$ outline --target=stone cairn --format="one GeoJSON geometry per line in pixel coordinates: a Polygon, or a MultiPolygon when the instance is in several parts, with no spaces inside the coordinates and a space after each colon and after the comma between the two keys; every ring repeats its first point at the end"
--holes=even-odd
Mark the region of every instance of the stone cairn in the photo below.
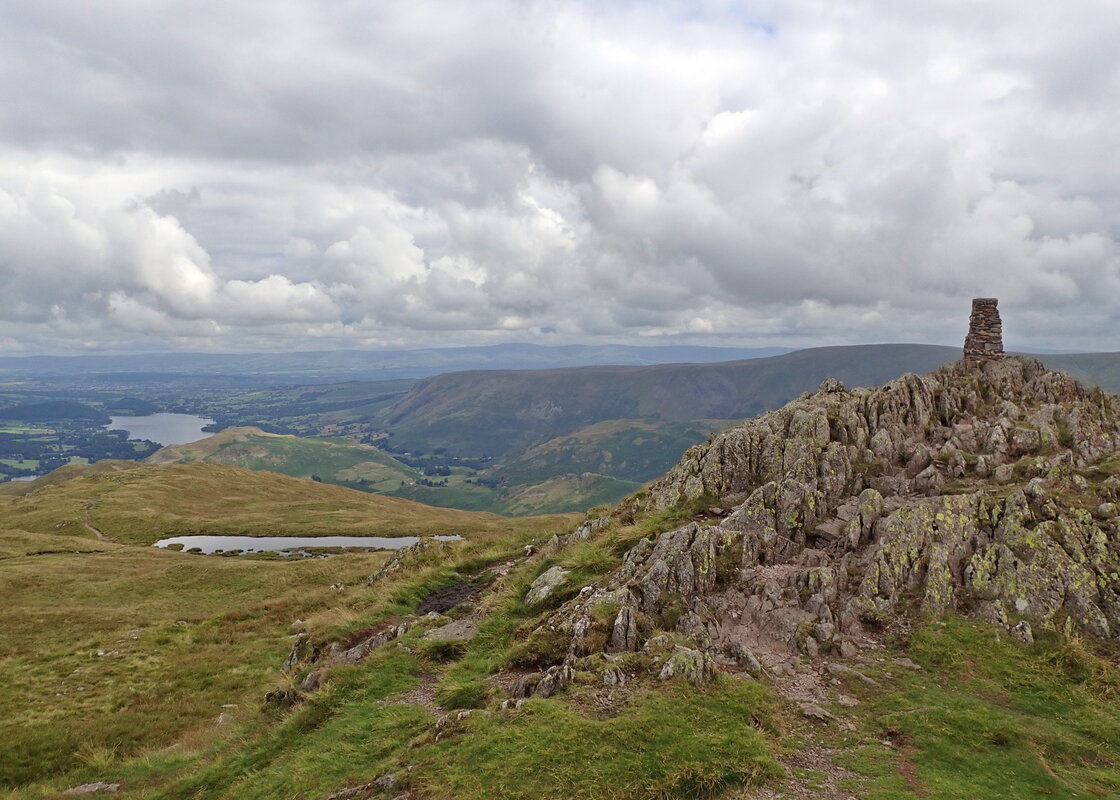
{"type": "Polygon", "coordinates": [[[997,308],[998,300],[994,298],[975,298],[972,302],[972,310],[970,318],[969,331],[965,340],[963,352],[963,360],[968,363],[978,363],[988,360],[1000,359],[1004,357],[1001,319],[997,308]]]}

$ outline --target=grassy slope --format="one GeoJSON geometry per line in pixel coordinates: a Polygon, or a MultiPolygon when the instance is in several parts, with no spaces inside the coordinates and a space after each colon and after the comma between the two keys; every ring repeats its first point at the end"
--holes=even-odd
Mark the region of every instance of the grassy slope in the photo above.
{"type": "Polygon", "coordinates": [[[990,625],[949,617],[941,621],[927,621],[891,649],[922,666],[919,671],[897,666],[888,658],[870,666],[866,673],[882,683],[874,688],[852,680],[841,687],[865,704],[851,714],[856,728],[848,734],[827,733],[829,743],[844,750],[835,760],[856,774],[843,782],[869,800],[899,800],[906,798],[1013,800],[1029,797],[1120,797],[1120,677],[1116,649],[1050,634],[1029,646],[1014,641],[990,625]]]}
{"type": "Polygon", "coordinates": [[[368,419],[396,400],[411,388],[415,380],[392,380],[388,381],[353,381],[320,385],[282,386],[243,392],[211,399],[205,410],[224,424],[241,426],[269,424],[303,434],[319,431],[332,424],[341,424],[368,419]]]}
{"type": "MultiPolygon", "coordinates": [[[[0,559],[0,707],[5,733],[0,739],[0,787],[72,772],[74,777],[54,786],[58,789],[94,778],[104,764],[144,751],[156,751],[192,735],[207,739],[220,713],[225,712],[233,724],[256,713],[263,687],[271,681],[290,644],[293,622],[337,601],[328,587],[335,582],[353,582],[375,570],[385,555],[375,554],[280,562],[191,556],[161,550],[83,542],[83,547],[105,551],[97,553],[40,555],[0,559]]],[[[0,549],[13,544],[13,534],[0,533],[0,549]]]]}
{"type": "Polygon", "coordinates": [[[87,470],[71,469],[68,480],[26,483],[19,490],[21,494],[0,494],[0,510],[8,527],[53,534],[91,535],[82,524],[88,506],[89,522],[115,542],[147,545],[167,536],[197,534],[274,535],[370,535],[473,534],[481,532],[508,532],[521,529],[524,523],[490,514],[433,508],[402,499],[363,493],[341,487],[225,465],[198,463],[159,466],[120,462],[102,462],[87,470]]]}
{"type": "Polygon", "coordinates": [[[460,479],[445,487],[434,487],[411,485],[398,489],[392,495],[435,506],[492,512],[520,516],[575,512],[598,506],[612,504],[641,488],[641,484],[617,479],[610,476],[586,473],[541,479],[538,483],[507,486],[497,490],[475,484],[468,484],[460,479]]]}
{"type": "Polygon", "coordinates": [[[615,419],[596,423],[564,436],[554,438],[530,448],[513,461],[495,470],[491,477],[515,485],[534,484],[562,475],[590,472],[632,482],[645,482],[660,476],[673,466],[685,450],[703,440],[712,433],[731,426],[735,420],[659,421],[615,419]]]}
{"type": "Polygon", "coordinates": [[[841,725],[810,722],[762,683],[725,677],[703,689],[652,680],[629,686],[608,714],[599,703],[604,689],[593,674],[580,674],[569,692],[510,711],[496,710],[495,672],[530,661],[550,640],[528,636],[552,608],[611,567],[638,536],[675,523],[668,518],[609,530],[548,560],[532,559],[518,564],[499,589],[485,596],[479,636],[456,648],[437,648],[422,640],[423,625],[361,666],[335,669],[323,690],[280,718],[258,710],[262,690],[276,684],[295,615],[305,620],[317,642],[412,610],[433,589],[470,579],[498,559],[509,559],[543,529],[484,535],[383,583],[335,594],[326,588],[335,579],[350,584],[373,569],[373,555],[286,563],[218,559],[119,546],[105,554],[39,556],[1,561],[5,631],[1,708],[14,710],[2,765],[23,765],[25,780],[47,763],[53,775],[12,795],[24,799],[86,780],[123,780],[129,796],[151,798],[313,798],[390,773],[421,798],[690,798],[735,791],[739,785],[769,782],[773,797],[802,798],[830,781],[841,795],[879,800],[1115,796],[1120,789],[1120,683],[1116,668],[1079,642],[1047,638],[1029,647],[998,637],[996,628],[957,620],[923,621],[913,632],[889,637],[890,648],[857,665],[877,681],[876,687],[847,679],[828,690],[860,698],[841,725]],[[532,578],[556,562],[573,571],[556,596],[539,608],[520,601],[532,578]],[[798,766],[795,754],[808,747],[848,770],[838,778],[798,766]],[[442,711],[426,705],[421,688],[448,707],[490,707],[437,728],[442,711]],[[224,703],[238,703],[227,725],[212,726],[224,703]],[[894,664],[904,654],[924,668],[916,672],[894,664]],[[784,780],[776,757],[793,766],[784,780]],[[121,652],[97,658],[95,648],[121,652]]]}
{"type": "Polygon", "coordinates": [[[112,462],[53,475],[51,479],[24,485],[0,498],[4,524],[27,529],[0,531],[0,726],[0,787],[36,782],[28,797],[94,779],[110,767],[144,771],[174,767],[194,748],[205,749],[240,734],[242,724],[268,724],[259,712],[261,697],[273,685],[301,618],[319,630],[348,631],[378,609],[386,610],[385,598],[354,587],[339,595],[332,583],[356,587],[385,561],[384,553],[347,554],[326,559],[261,559],[204,557],[100,540],[80,524],[85,506],[93,502],[92,522],[123,541],[144,544],[173,531],[318,533],[338,530],[409,534],[463,533],[467,541],[454,546],[486,551],[497,542],[506,548],[570,528],[572,516],[507,519],[492,515],[442,510],[271,474],[205,463],[159,467],[112,462]]]}
{"type": "Polygon", "coordinates": [[[380,492],[388,492],[398,489],[402,481],[414,481],[422,477],[420,472],[398,461],[388,454],[374,447],[343,439],[312,438],[270,434],[253,427],[229,428],[196,443],[165,447],[145,460],[150,463],[163,464],[202,461],[276,472],[295,477],[306,478],[316,475],[326,482],[380,492]]]}

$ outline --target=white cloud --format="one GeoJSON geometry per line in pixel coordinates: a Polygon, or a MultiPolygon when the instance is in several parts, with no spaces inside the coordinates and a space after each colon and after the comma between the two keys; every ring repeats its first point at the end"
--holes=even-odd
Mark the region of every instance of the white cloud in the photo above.
{"type": "Polygon", "coordinates": [[[933,7],[918,2],[642,4],[394,1],[329,7],[302,0],[175,5],[122,3],[76,8],[70,3],[14,0],[0,9],[0,234],[0,348],[200,346],[222,348],[445,341],[449,330],[461,341],[662,338],[788,344],[868,340],[957,340],[971,295],[998,294],[1004,301],[1010,339],[1040,346],[1110,348],[1120,314],[1120,169],[1110,155],[1120,119],[1120,19],[1105,1],[1030,8],[1008,1],[933,7]]]}

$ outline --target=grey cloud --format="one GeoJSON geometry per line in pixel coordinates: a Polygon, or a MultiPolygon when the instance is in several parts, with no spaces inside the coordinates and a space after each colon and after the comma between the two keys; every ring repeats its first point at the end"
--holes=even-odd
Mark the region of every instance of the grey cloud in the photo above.
{"type": "Polygon", "coordinates": [[[1106,348],[1118,329],[1120,170],[1110,157],[1120,114],[1120,57],[1111,46],[1120,25],[1106,3],[1031,9],[1009,1],[935,8],[919,2],[698,4],[685,16],[676,4],[555,4],[528,2],[325,4],[297,1],[75,4],[16,1],[0,9],[0,269],[8,291],[0,313],[0,348],[55,341],[54,347],[124,347],[146,332],[145,346],[240,348],[272,340],[275,346],[431,341],[456,330],[463,342],[536,337],[811,343],[901,339],[953,342],[972,295],[994,293],[1031,324],[1018,328],[1025,344],[1106,348]]]}

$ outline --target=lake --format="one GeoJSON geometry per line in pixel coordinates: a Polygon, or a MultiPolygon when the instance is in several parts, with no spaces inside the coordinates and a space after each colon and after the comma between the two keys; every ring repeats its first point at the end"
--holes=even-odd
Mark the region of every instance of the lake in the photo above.
{"type": "Polygon", "coordinates": [[[130,439],[146,439],[165,446],[190,443],[207,438],[213,434],[201,430],[205,426],[212,424],[214,420],[193,415],[162,412],[144,416],[112,416],[110,424],[104,427],[109,430],[126,430],[130,439]]]}
{"type": "MultiPolygon", "coordinates": [[[[164,539],[156,542],[154,546],[164,548],[173,545],[181,545],[184,551],[197,548],[205,554],[234,551],[253,552],[275,552],[290,555],[312,548],[348,548],[386,550],[396,550],[419,542],[418,537],[329,536],[309,537],[263,537],[208,535],[188,535],[164,539]]],[[[458,536],[434,536],[439,541],[456,541],[462,538],[458,536]]]]}

